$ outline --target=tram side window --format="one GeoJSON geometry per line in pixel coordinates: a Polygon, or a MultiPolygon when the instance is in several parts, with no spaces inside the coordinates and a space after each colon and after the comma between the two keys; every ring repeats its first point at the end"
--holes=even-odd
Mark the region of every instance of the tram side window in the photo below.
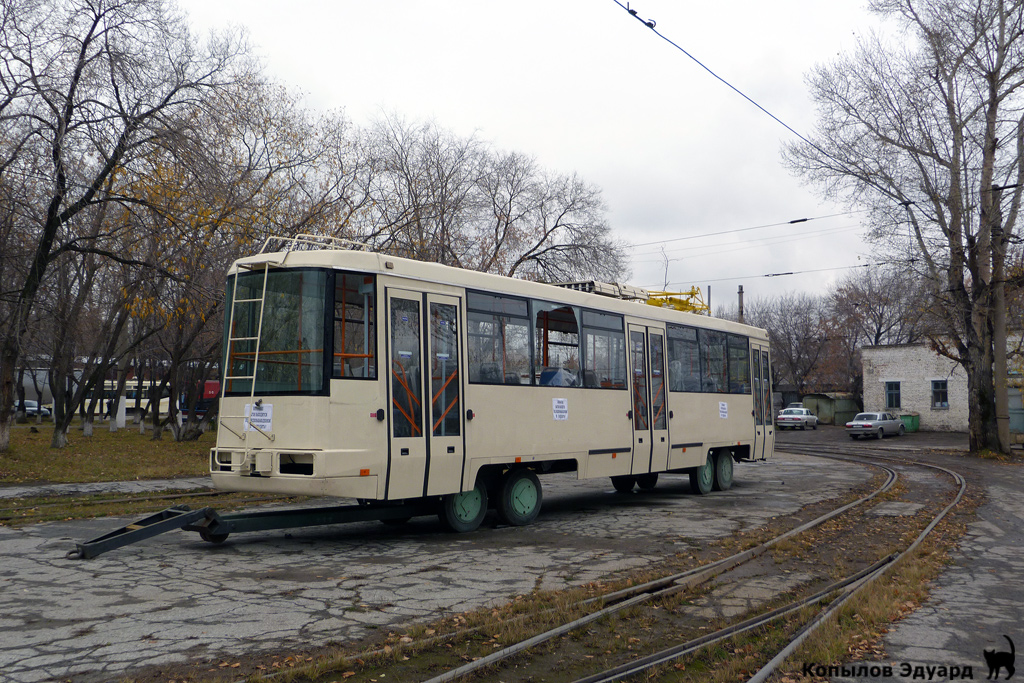
{"type": "Polygon", "coordinates": [[[702,390],[707,393],[727,393],[729,389],[728,383],[726,333],[701,329],[699,335],[702,364],[702,390]]]}
{"type": "Polygon", "coordinates": [[[526,300],[475,292],[467,292],[467,330],[470,377],[470,383],[495,384],[514,384],[529,383],[531,361],[528,308],[526,300]]]}
{"type": "Polygon", "coordinates": [[[572,306],[555,304],[532,300],[531,305],[534,316],[535,342],[533,375],[534,383],[541,386],[582,386],[580,362],[580,342],[578,309],[572,306]]]}
{"type": "Polygon", "coordinates": [[[700,350],[698,342],[698,332],[696,328],[673,325],[669,325],[667,329],[669,358],[669,390],[675,392],[702,392],[700,350]]]}
{"type": "Polygon", "coordinates": [[[376,378],[376,358],[375,291],[374,276],[349,273],[337,273],[334,300],[334,344],[332,377],[337,378],[376,378]]]}
{"type": "Polygon", "coordinates": [[[583,370],[582,385],[587,388],[625,389],[627,372],[625,368],[626,350],[623,318],[619,316],[584,310],[582,314],[583,342],[583,370]]]}
{"type": "Polygon", "coordinates": [[[728,338],[728,360],[729,382],[729,392],[737,394],[751,394],[751,386],[749,352],[749,344],[746,337],[730,334],[728,338]]]}

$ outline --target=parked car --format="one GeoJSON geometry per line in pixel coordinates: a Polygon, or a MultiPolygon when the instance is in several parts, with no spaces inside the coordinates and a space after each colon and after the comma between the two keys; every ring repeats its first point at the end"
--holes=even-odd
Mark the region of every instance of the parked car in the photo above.
{"type": "Polygon", "coordinates": [[[864,436],[873,436],[879,440],[885,435],[903,435],[905,431],[905,425],[899,417],[890,413],[881,412],[877,413],[861,413],[856,415],[853,421],[845,423],[846,431],[854,440],[864,436]]]}
{"type": "MultiPolygon", "coordinates": [[[[33,400],[25,400],[23,403],[23,408],[26,415],[31,416],[41,415],[44,417],[48,417],[51,415],[51,411],[45,406],[40,406],[38,402],[33,400]]],[[[16,401],[14,408],[15,412],[19,409],[19,405],[16,401]]]]}
{"type": "Polygon", "coordinates": [[[781,411],[777,417],[776,421],[778,429],[791,428],[804,430],[809,426],[813,429],[817,429],[818,419],[809,409],[803,408],[796,408],[790,407],[781,411]]]}

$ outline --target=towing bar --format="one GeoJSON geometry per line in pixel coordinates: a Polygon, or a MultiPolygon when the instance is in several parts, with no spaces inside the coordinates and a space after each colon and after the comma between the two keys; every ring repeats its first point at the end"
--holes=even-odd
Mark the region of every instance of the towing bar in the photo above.
{"type": "Polygon", "coordinates": [[[313,508],[249,511],[221,514],[209,506],[194,511],[185,505],[171,507],[91,540],[76,544],[76,549],[67,553],[67,559],[89,559],[109,551],[176,529],[198,532],[204,541],[221,544],[232,533],[236,533],[371,521],[406,520],[414,517],[435,514],[439,510],[436,503],[428,501],[404,505],[381,504],[362,504],[313,508]]]}

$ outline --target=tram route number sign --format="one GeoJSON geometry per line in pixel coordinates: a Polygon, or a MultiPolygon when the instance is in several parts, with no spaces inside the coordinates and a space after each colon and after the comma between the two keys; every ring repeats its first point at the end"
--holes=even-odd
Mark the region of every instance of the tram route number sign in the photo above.
{"type": "Polygon", "coordinates": [[[255,431],[272,432],[272,422],[273,404],[263,404],[259,406],[253,406],[253,404],[246,404],[245,409],[245,418],[244,431],[255,431]]]}
{"type": "Polygon", "coordinates": [[[568,398],[552,398],[553,414],[553,419],[556,421],[567,421],[569,416],[568,398]]]}

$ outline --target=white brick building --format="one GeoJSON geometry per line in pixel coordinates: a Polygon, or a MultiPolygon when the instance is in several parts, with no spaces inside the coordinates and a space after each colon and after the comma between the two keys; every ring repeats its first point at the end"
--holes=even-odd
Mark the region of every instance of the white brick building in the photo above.
{"type": "Polygon", "coordinates": [[[967,377],[962,367],[932,350],[927,343],[909,345],[875,346],[862,348],[864,410],[870,411],[885,410],[901,414],[918,413],[920,429],[936,431],[968,431],[968,398],[967,377]]]}

